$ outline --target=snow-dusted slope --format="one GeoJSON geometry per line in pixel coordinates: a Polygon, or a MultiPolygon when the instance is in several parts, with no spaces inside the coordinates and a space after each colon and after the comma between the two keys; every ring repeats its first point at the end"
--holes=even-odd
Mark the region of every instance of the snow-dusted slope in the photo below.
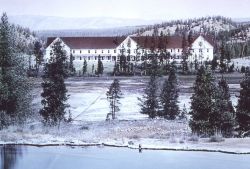
{"type": "Polygon", "coordinates": [[[228,31],[236,28],[236,23],[227,18],[222,17],[218,16],[220,17],[210,17],[194,19],[184,20],[180,20],[162,23],[163,24],[159,24],[148,26],[144,28],[138,29],[136,32],[137,35],[145,36],[149,35],[150,36],[155,33],[159,34],[158,35],[162,32],[166,35],[172,35],[176,33],[182,34],[181,33],[183,32],[192,31],[197,33],[202,32],[213,32],[217,33],[221,31],[228,31]]]}

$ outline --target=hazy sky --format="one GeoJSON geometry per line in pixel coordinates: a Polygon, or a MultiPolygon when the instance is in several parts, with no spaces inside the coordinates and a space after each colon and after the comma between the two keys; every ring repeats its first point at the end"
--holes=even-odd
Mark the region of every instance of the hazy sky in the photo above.
{"type": "Polygon", "coordinates": [[[42,15],[51,16],[74,17],[111,17],[124,18],[155,19],[171,19],[206,16],[218,15],[222,15],[227,17],[238,18],[242,18],[250,17],[250,0],[0,0],[0,12],[6,11],[10,15],[42,15]]]}

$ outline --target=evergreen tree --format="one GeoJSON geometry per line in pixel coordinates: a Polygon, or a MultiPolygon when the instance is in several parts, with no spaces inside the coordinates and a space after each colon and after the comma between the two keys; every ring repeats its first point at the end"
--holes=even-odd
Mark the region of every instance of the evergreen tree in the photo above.
{"type": "Polygon", "coordinates": [[[114,76],[118,74],[119,72],[119,66],[116,61],[115,63],[113,71],[113,74],[114,76]]]}
{"type": "Polygon", "coordinates": [[[161,76],[161,74],[158,60],[157,55],[157,53],[156,55],[153,51],[152,54],[149,55],[150,63],[150,65],[146,67],[146,72],[149,72],[149,75],[154,76],[161,76]]]}
{"type": "Polygon", "coordinates": [[[93,63],[92,68],[92,73],[93,75],[95,71],[94,68],[95,68],[93,63]]]}
{"type": "Polygon", "coordinates": [[[1,18],[0,29],[0,129],[9,125],[23,124],[30,114],[31,94],[30,95],[31,85],[26,76],[26,72],[23,59],[20,52],[15,44],[16,39],[11,35],[15,34],[12,32],[10,24],[8,22],[8,18],[6,13],[4,13],[1,18]]]}
{"type": "Polygon", "coordinates": [[[60,124],[65,118],[66,108],[69,106],[64,102],[66,102],[68,98],[66,86],[64,82],[64,80],[67,76],[66,63],[67,56],[65,51],[60,40],[57,40],[52,47],[52,50],[51,57],[48,63],[45,65],[42,85],[43,91],[41,95],[43,99],[42,98],[41,104],[42,102],[43,107],[40,111],[41,116],[43,117],[43,121],[45,125],[49,125],[51,126],[56,125],[60,126],[60,124]]]}
{"type": "Polygon", "coordinates": [[[74,67],[73,60],[74,62],[74,58],[72,54],[70,54],[70,57],[68,65],[68,72],[69,70],[68,74],[71,76],[75,75],[76,71],[74,67]]]}
{"type": "Polygon", "coordinates": [[[220,64],[219,62],[220,70],[223,74],[224,73],[226,72],[226,68],[227,68],[225,63],[226,55],[225,46],[223,41],[222,44],[220,48],[220,64]]]}
{"type": "Polygon", "coordinates": [[[215,86],[214,84],[214,80],[210,72],[206,70],[204,66],[202,65],[199,70],[198,70],[196,79],[194,85],[194,93],[191,97],[191,109],[190,113],[191,117],[190,124],[189,124],[192,131],[193,132],[199,134],[211,134],[211,128],[209,120],[211,111],[212,111],[212,103],[215,86]]]}
{"type": "Polygon", "coordinates": [[[97,71],[97,75],[101,75],[100,74],[102,75],[104,70],[103,64],[101,60],[100,55],[98,59],[97,71]]]}
{"type": "Polygon", "coordinates": [[[109,89],[106,94],[107,96],[108,101],[110,102],[110,113],[112,117],[112,119],[116,119],[116,113],[119,112],[120,108],[119,107],[120,104],[119,99],[121,98],[122,94],[120,88],[119,81],[118,79],[114,79],[113,83],[110,85],[109,89]]]}
{"type": "Polygon", "coordinates": [[[144,90],[144,94],[142,98],[138,98],[140,102],[141,109],[141,113],[143,114],[147,114],[149,117],[150,118],[154,118],[158,115],[158,111],[159,107],[157,93],[157,87],[158,85],[156,76],[151,75],[150,77],[150,81],[148,82],[147,86],[144,90]]]}
{"type": "Polygon", "coordinates": [[[43,59],[43,53],[41,49],[42,49],[42,44],[38,41],[36,41],[34,45],[34,50],[33,52],[35,56],[35,60],[36,64],[35,63],[36,71],[36,76],[38,76],[39,72],[39,70],[41,63],[43,59]]]}
{"type": "Polygon", "coordinates": [[[184,103],[183,109],[180,113],[180,115],[178,117],[179,120],[185,120],[186,121],[187,120],[187,116],[188,112],[184,103]]]}
{"type": "Polygon", "coordinates": [[[211,68],[214,72],[215,71],[218,65],[217,61],[217,57],[216,54],[213,58],[212,62],[211,63],[211,68]]]}
{"type": "Polygon", "coordinates": [[[166,119],[171,120],[172,120],[176,119],[180,112],[179,113],[178,98],[178,86],[176,74],[175,69],[175,68],[172,64],[171,68],[170,73],[168,78],[164,83],[160,98],[163,109],[160,114],[162,116],[166,119]]]}
{"type": "Polygon", "coordinates": [[[85,58],[84,61],[82,69],[83,77],[87,72],[87,62],[85,58]]]}
{"type": "Polygon", "coordinates": [[[235,125],[235,115],[233,106],[231,101],[230,98],[229,88],[227,82],[223,76],[222,77],[220,81],[219,80],[218,86],[214,93],[214,96],[212,109],[209,120],[213,134],[217,134],[215,133],[220,132],[225,136],[231,136],[235,125]]]}
{"type": "Polygon", "coordinates": [[[189,52],[188,46],[188,42],[186,38],[185,34],[183,34],[182,43],[182,50],[183,48],[182,53],[182,72],[183,74],[187,74],[188,72],[188,62],[187,60],[190,53],[189,52]]]}
{"type": "Polygon", "coordinates": [[[240,94],[238,101],[237,109],[236,114],[237,121],[239,125],[239,129],[242,133],[244,137],[244,132],[250,131],[250,71],[248,67],[246,70],[246,72],[243,78],[243,79],[240,84],[241,87],[240,94]]]}

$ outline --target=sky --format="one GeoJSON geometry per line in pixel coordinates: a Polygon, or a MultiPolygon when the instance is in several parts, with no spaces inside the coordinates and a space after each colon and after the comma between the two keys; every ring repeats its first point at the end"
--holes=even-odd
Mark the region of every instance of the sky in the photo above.
{"type": "Polygon", "coordinates": [[[127,18],[139,19],[158,20],[184,19],[206,16],[222,15],[226,17],[237,18],[250,18],[250,0],[0,0],[0,12],[7,12],[8,15],[36,15],[49,16],[72,17],[104,17],[127,18]]]}

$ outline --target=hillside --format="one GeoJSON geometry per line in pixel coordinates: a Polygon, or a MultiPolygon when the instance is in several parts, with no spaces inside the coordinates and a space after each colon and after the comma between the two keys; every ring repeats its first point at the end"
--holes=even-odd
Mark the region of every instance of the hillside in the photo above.
{"type": "Polygon", "coordinates": [[[18,48],[19,52],[26,54],[32,54],[34,46],[34,43],[37,41],[41,41],[39,42],[44,43],[37,37],[36,36],[34,32],[33,32],[28,28],[24,28],[18,25],[16,25],[12,24],[11,28],[12,28],[13,40],[18,48]]]}
{"type": "Polygon", "coordinates": [[[166,35],[183,34],[181,33],[186,32],[187,32],[191,31],[195,33],[218,33],[222,31],[229,31],[234,29],[237,28],[237,23],[228,18],[226,18],[221,16],[217,16],[215,17],[204,17],[196,19],[183,20],[179,20],[167,22],[160,24],[151,25],[144,28],[141,28],[137,30],[132,34],[134,35],[149,36],[156,35],[160,35],[161,31],[164,35],[166,35]]]}

